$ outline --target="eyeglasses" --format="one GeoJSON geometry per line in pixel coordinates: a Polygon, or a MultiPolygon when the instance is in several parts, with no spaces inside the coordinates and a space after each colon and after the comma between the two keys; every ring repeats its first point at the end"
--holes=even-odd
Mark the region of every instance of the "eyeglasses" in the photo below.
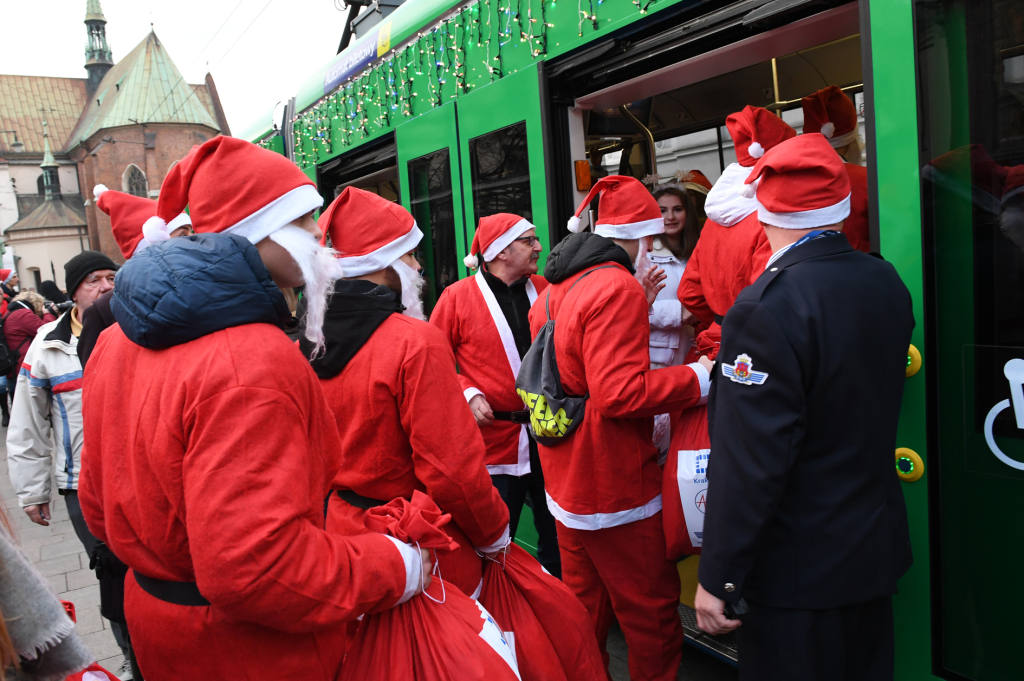
{"type": "Polygon", "coordinates": [[[526,241],[531,249],[540,241],[539,237],[535,236],[527,236],[514,239],[513,242],[520,241],[526,241]]]}

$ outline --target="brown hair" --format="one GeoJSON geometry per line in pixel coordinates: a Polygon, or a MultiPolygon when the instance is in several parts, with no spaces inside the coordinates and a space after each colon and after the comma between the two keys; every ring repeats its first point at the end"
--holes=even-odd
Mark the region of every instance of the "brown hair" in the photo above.
{"type": "Polygon", "coordinates": [[[685,261],[689,259],[695,248],[704,222],[699,219],[698,211],[690,193],[679,187],[665,187],[654,192],[653,197],[656,201],[665,196],[670,195],[679,199],[686,212],[686,218],[681,233],[681,249],[673,248],[669,245],[667,238],[662,240],[666,247],[679,259],[685,261]]]}

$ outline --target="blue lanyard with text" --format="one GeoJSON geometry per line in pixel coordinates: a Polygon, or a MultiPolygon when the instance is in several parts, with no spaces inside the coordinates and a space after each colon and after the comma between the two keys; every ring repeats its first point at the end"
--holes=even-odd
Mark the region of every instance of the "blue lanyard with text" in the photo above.
{"type": "Polygon", "coordinates": [[[841,233],[835,230],[813,230],[794,243],[791,248],[795,248],[800,245],[808,241],[816,238],[820,236],[831,236],[839,234],[841,233]]]}

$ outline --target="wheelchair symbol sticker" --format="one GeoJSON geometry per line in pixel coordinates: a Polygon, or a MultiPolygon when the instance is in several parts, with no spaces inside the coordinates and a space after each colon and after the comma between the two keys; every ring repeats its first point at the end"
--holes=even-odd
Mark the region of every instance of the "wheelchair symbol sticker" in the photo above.
{"type": "Polygon", "coordinates": [[[994,455],[1003,463],[1015,469],[1024,471],[1024,462],[1013,459],[1008,456],[1000,449],[993,436],[993,426],[996,418],[1003,410],[1013,407],[1017,428],[1024,431],[1024,360],[1015,358],[1010,360],[1005,364],[1003,372],[1010,385],[1011,399],[1005,399],[997,403],[987,414],[984,425],[984,432],[986,443],[994,455]]]}

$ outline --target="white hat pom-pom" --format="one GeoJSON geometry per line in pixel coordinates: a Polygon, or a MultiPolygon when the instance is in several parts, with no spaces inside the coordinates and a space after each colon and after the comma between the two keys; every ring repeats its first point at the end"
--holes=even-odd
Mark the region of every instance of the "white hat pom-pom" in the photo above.
{"type": "Polygon", "coordinates": [[[739,189],[739,193],[745,198],[752,199],[756,197],[756,191],[758,180],[751,181],[753,182],[745,184],[739,189]]]}
{"type": "Polygon", "coordinates": [[[108,189],[104,184],[99,184],[94,187],[93,194],[95,200],[98,200],[100,196],[104,193],[108,191],[108,189]]]}
{"type": "Polygon", "coordinates": [[[574,215],[568,219],[567,225],[569,232],[574,233],[578,233],[580,229],[580,218],[574,215]]]}
{"type": "Polygon", "coordinates": [[[160,242],[170,239],[167,223],[158,216],[153,216],[144,223],[142,229],[144,237],[152,246],[160,242]]]}
{"type": "Polygon", "coordinates": [[[830,139],[833,137],[835,130],[835,124],[829,121],[822,125],[820,132],[825,138],[830,139]]]}
{"type": "Polygon", "coordinates": [[[465,257],[463,261],[466,267],[472,269],[479,269],[479,260],[477,255],[473,254],[470,254],[465,257]]]}
{"type": "Polygon", "coordinates": [[[753,158],[761,158],[763,155],[765,150],[758,142],[754,141],[748,146],[748,151],[749,155],[753,158]]]}

